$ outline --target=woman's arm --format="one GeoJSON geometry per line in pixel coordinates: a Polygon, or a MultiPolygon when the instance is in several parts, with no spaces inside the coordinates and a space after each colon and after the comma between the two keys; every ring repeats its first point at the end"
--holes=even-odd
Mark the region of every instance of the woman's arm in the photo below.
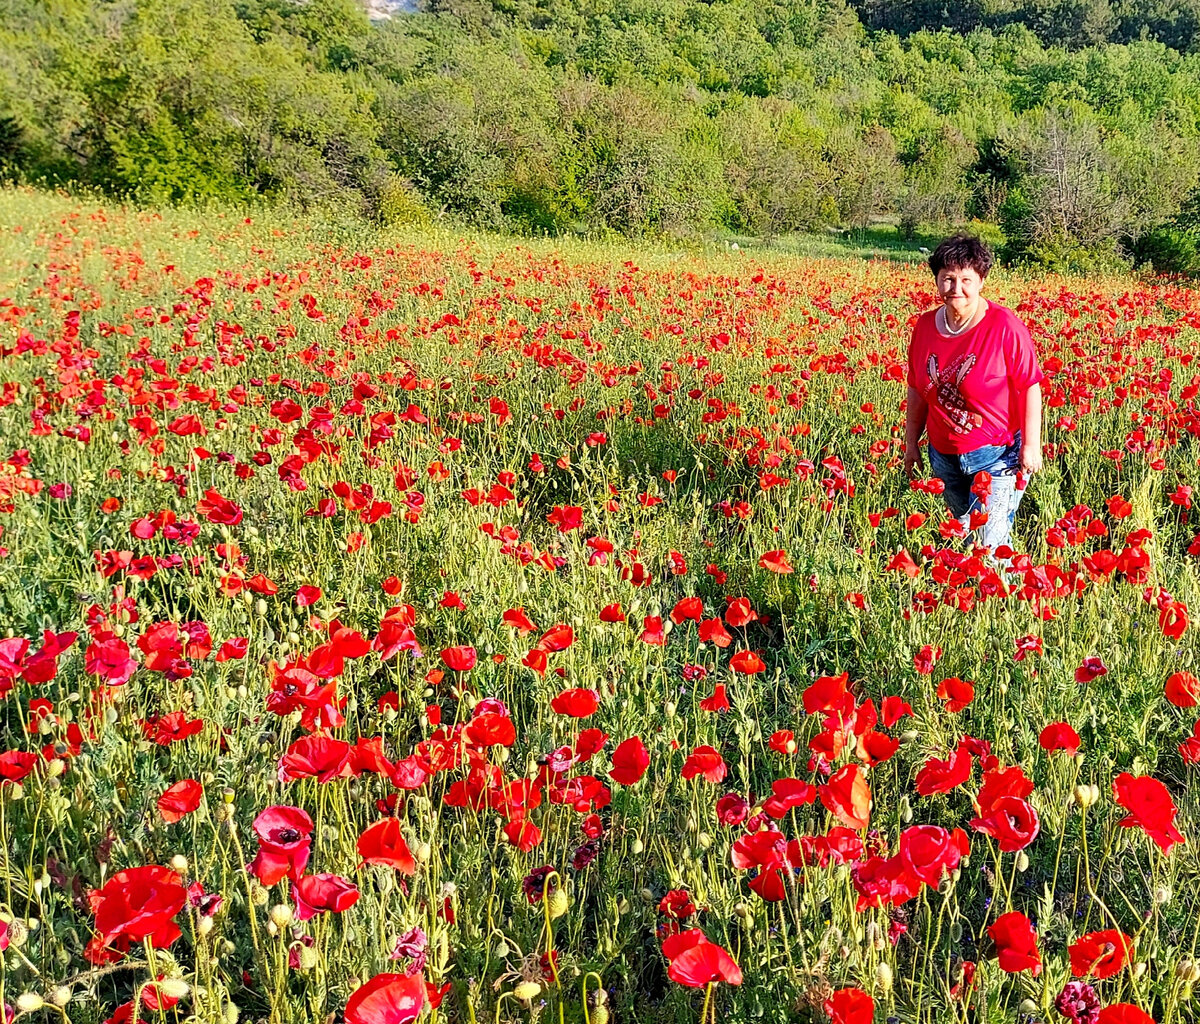
{"type": "Polygon", "coordinates": [[[916,470],[924,466],[919,446],[920,439],[926,427],[928,405],[920,391],[909,384],[907,391],[904,460],[903,467],[906,475],[913,476],[916,470]]]}
{"type": "Polygon", "coordinates": [[[1040,383],[1032,386],[1022,396],[1022,441],[1020,455],[1020,471],[1026,478],[1041,471],[1043,467],[1041,432],[1042,428],[1042,395],[1040,383]]]}

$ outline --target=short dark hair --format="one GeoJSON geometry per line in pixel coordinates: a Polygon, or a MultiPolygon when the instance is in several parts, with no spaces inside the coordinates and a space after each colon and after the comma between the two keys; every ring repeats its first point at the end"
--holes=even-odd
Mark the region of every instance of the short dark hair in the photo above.
{"type": "Polygon", "coordinates": [[[993,256],[990,249],[979,237],[961,233],[950,237],[941,242],[930,256],[928,262],[931,270],[935,277],[945,268],[960,269],[969,267],[977,272],[981,279],[985,279],[993,264],[993,256]]]}

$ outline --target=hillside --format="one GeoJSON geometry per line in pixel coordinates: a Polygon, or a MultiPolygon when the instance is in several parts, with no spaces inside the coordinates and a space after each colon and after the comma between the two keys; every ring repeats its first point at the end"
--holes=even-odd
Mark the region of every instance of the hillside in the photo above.
{"type": "Polygon", "coordinates": [[[1090,39],[1038,37],[1046,12],[1014,5],[1002,17],[986,5],[956,28],[915,7],[888,8],[889,27],[871,28],[885,14],[836,1],[666,0],[431,0],[425,10],[372,20],[358,0],[133,0],[124,3],[12,0],[0,37],[0,171],[21,180],[56,185],[80,183],[147,202],[274,202],[331,207],[393,223],[421,223],[435,217],[526,233],[743,234],[760,237],[889,221],[909,236],[973,221],[998,225],[1007,240],[1004,257],[1085,269],[1151,259],[1158,270],[1200,269],[1193,226],[1200,175],[1200,63],[1189,37],[1127,26],[1090,39]]]}

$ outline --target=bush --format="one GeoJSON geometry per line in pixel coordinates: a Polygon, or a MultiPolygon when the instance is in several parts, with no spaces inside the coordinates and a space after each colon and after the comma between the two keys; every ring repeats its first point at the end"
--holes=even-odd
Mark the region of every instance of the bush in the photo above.
{"type": "Polygon", "coordinates": [[[1145,233],[1134,241],[1131,246],[1135,266],[1150,265],[1156,274],[1180,274],[1188,276],[1200,276],[1200,238],[1195,229],[1187,229],[1174,226],[1162,226],[1145,233]]]}
{"type": "Polygon", "coordinates": [[[387,179],[380,192],[376,208],[378,219],[387,226],[426,226],[432,221],[432,215],[422,196],[409,180],[398,174],[392,174],[387,179]]]}

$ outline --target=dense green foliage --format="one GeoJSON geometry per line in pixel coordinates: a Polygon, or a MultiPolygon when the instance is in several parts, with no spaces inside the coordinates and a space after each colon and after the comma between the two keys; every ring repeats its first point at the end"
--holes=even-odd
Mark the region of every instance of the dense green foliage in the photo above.
{"type": "MultiPolygon", "coordinates": [[[[1002,18],[980,7],[956,12],[968,34],[907,30],[946,19],[915,4],[861,15],[908,33],[866,28],[844,0],[718,0],[433,0],[425,11],[372,24],[355,0],[9,0],[0,37],[0,169],[29,181],[84,182],[149,201],[284,199],[306,205],[345,202],[394,222],[423,221],[441,211],[492,228],[687,233],[716,228],[764,235],[894,217],[906,231],[980,219],[1005,225],[1009,256],[1089,264],[1122,253],[1153,257],[1163,270],[1185,265],[1196,246],[1185,210],[1200,184],[1200,57],[1143,35],[1154,33],[1183,48],[1193,45],[1182,6],[1168,32],[1165,18],[1067,13],[1015,6],[1002,18]],[[1045,42],[1030,28],[1072,21],[1111,25],[1081,50],[1045,42]]],[[[1081,30],[1059,40],[1073,46],[1093,39],[1081,30]]]]}

